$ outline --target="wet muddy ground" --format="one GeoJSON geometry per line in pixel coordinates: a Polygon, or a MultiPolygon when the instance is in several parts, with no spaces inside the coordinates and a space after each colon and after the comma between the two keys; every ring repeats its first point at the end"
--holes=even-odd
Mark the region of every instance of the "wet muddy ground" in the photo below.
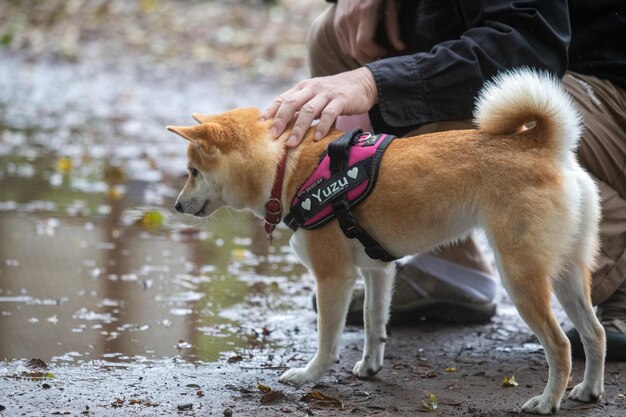
{"type": "MultiPolygon", "coordinates": [[[[176,215],[171,207],[185,176],[185,143],[163,129],[163,125],[191,123],[190,113],[213,113],[237,106],[266,106],[277,93],[305,75],[303,39],[320,2],[279,1],[191,2],[157,1],[125,2],[115,0],[98,2],[45,1],[27,9],[12,1],[0,6],[7,19],[0,22],[0,189],[0,359],[0,415],[120,415],[386,415],[499,416],[517,413],[524,401],[542,390],[548,373],[542,350],[502,293],[498,315],[486,325],[447,326],[430,323],[390,329],[385,368],[373,380],[359,380],[350,375],[353,363],[361,356],[362,328],[349,326],[345,331],[342,359],[318,384],[296,388],[277,383],[279,374],[289,367],[302,366],[316,352],[315,315],[310,306],[314,283],[288,247],[288,231],[279,232],[272,247],[268,245],[259,220],[246,213],[224,210],[203,222],[176,215]],[[514,376],[518,386],[505,387],[502,379],[514,376]]],[[[622,416],[626,407],[626,364],[607,363],[605,399],[591,405],[563,401],[561,416],[622,416]]],[[[581,379],[583,363],[576,360],[570,387],[581,379]]],[[[566,328],[570,325],[559,311],[559,319],[566,328]]]]}

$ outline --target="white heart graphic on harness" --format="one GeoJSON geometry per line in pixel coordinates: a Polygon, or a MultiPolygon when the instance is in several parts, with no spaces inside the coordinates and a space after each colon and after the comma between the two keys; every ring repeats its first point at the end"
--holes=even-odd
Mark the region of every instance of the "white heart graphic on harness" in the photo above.
{"type": "Polygon", "coordinates": [[[355,180],[358,174],[358,167],[355,167],[346,172],[348,173],[346,174],[351,178],[355,180]]]}
{"type": "Polygon", "coordinates": [[[301,203],[301,207],[306,210],[310,210],[311,206],[311,200],[308,198],[301,203]]]}

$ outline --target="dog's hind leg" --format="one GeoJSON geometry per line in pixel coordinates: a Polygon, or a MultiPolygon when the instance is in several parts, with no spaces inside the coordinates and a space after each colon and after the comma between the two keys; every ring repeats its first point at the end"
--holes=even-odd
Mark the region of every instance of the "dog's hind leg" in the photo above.
{"type": "Polygon", "coordinates": [[[390,263],[383,269],[361,269],[365,284],[364,318],[365,338],[363,356],[361,360],[356,363],[353,369],[353,374],[359,377],[370,377],[375,375],[382,369],[385,344],[387,340],[386,325],[389,318],[389,309],[391,300],[395,267],[395,263],[390,263]]]}
{"type": "Polygon", "coordinates": [[[356,268],[351,260],[350,251],[345,243],[345,239],[337,239],[336,235],[332,234],[332,229],[322,229],[307,235],[306,241],[292,239],[292,246],[300,258],[311,270],[315,276],[316,282],[316,294],[318,314],[317,318],[318,328],[318,349],[313,359],[303,368],[290,369],[281,375],[280,381],[296,384],[302,384],[319,380],[331,365],[336,361],[339,356],[340,343],[353,286],[358,274],[356,268]]]}
{"type": "Polygon", "coordinates": [[[549,367],[548,381],[543,393],[530,399],[523,405],[522,410],[526,412],[540,414],[552,414],[558,410],[567,385],[571,369],[571,355],[569,342],[554,316],[551,306],[551,291],[549,267],[546,263],[547,259],[534,252],[532,245],[509,245],[503,249],[503,245],[493,244],[503,284],[521,316],[538,338],[544,348],[549,367]]]}
{"type": "MultiPolygon", "coordinates": [[[[594,401],[600,398],[604,390],[604,367],[606,344],[606,336],[603,328],[593,311],[590,292],[591,284],[591,267],[597,250],[598,222],[600,211],[597,194],[597,188],[589,176],[583,174],[576,177],[580,192],[581,201],[579,217],[580,225],[574,255],[566,271],[557,278],[553,284],[556,295],[563,308],[579,333],[584,347],[586,361],[583,381],[570,392],[569,397],[579,401],[594,401]]],[[[571,185],[570,189],[576,188],[571,185]]]]}
{"type": "Polygon", "coordinates": [[[570,266],[566,275],[555,280],[554,287],[556,295],[563,308],[579,333],[583,344],[586,358],[583,382],[575,386],[569,395],[571,399],[588,402],[597,400],[603,395],[604,387],[605,334],[603,328],[593,311],[589,292],[590,280],[590,273],[588,268],[570,266]]]}

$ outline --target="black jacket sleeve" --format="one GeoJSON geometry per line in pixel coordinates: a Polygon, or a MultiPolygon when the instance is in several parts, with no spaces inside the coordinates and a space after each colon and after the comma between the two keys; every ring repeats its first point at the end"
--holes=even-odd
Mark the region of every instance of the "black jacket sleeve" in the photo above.
{"type": "Polygon", "coordinates": [[[523,66],[545,69],[562,77],[567,67],[567,50],[570,39],[570,30],[566,0],[539,0],[517,1],[491,0],[411,0],[413,13],[401,10],[402,33],[410,48],[418,51],[412,54],[382,59],[366,65],[374,74],[378,92],[378,104],[370,113],[375,130],[396,134],[402,134],[423,124],[437,121],[471,119],[474,99],[483,82],[502,70],[523,66]],[[407,22],[414,27],[406,28],[407,22]]]}

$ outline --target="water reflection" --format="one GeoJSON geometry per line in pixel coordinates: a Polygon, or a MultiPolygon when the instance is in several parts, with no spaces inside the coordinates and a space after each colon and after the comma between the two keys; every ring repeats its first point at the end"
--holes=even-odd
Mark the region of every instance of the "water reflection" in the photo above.
{"type": "Polygon", "coordinates": [[[95,62],[82,61],[71,65],[27,60],[0,50],[0,357],[10,359],[36,357],[76,362],[97,359],[125,361],[167,357],[212,361],[224,357],[270,350],[302,340],[307,329],[299,336],[296,326],[314,326],[314,314],[308,308],[312,282],[287,249],[286,236],[278,236],[270,249],[258,221],[247,214],[223,210],[211,221],[197,221],[176,216],[171,208],[182,183],[186,164],[185,143],[164,130],[164,125],[191,119],[191,112],[215,113],[230,107],[268,103],[274,95],[263,86],[221,81],[229,75],[213,74],[206,78],[194,77],[194,85],[165,71],[140,72],[128,66],[102,68],[95,62]],[[310,320],[301,320],[304,304],[310,320]]]}
{"type": "Polygon", "coordinates": [[[189,360],[213,361],[224,355],[249,349],[271,349],[286,343],[294,331],[293,319],[302,308],[293,304],[308,299],[309,292],[302,284],[304,271],[287,248],[286,236],[277,236],[273,248],[268,245],[258,220],[248,214],[222,210],[211,221],[199,223],[175,216],[163,207],[172,207],[175,191],[184,181],[180,175],[158,175],[159,182],[129,176],[127,165],[114,165],[114,161],[89,160],[79,156],[77,161],[68,161],[53,152],[27,156],[6,152],[0,159],[0,356],[9,359],[36,357],[77,362],[101,358],[123,361],[179,356],[189,360]]]}

